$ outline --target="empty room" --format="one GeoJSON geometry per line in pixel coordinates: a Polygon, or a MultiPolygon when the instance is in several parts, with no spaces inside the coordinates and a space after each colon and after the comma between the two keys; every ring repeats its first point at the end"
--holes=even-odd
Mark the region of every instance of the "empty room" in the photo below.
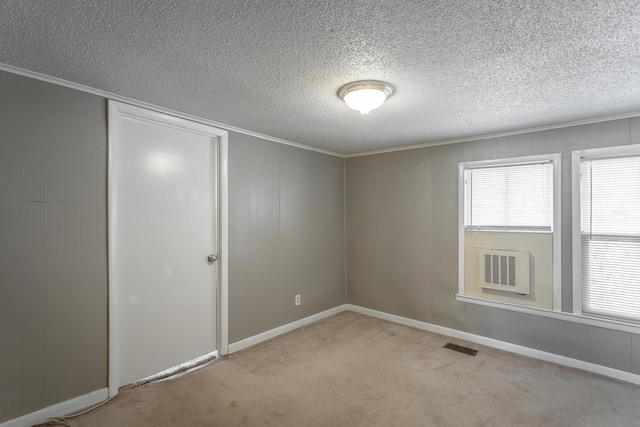
{"type": "Polygon", "coordinates": [[[330,0],[146,1],[4,0],[0,6],[0,427],[88,426],[640,426],[640,4],[636,1],[488,1],[330,0]]]}

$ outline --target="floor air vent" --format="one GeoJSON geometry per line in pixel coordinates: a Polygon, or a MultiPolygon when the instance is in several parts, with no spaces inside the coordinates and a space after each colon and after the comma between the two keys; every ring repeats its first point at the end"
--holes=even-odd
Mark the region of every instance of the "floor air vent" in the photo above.
{"type": "Polygon", "coordinates": [[[474,356],[479,352],[479,350],[471,349],[471,348],[458,345],[449,342],[449,343],[445,344],[444,347],[455,351],[469,355],[474,356]]]}

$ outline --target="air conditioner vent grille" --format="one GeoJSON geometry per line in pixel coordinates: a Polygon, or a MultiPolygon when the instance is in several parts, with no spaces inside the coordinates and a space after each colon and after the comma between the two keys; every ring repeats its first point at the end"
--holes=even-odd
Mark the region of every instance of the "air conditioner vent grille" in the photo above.
{"type": "Polygon", "coordinates": [[[512,256],[513,257],[509,257],[509,278],[508,280],[509,286],[516,286],[516,258],[512,256]]]}
{"type": "Polygon", "coordinates": [[[491,283],[491,255],[485,254],[484,257],[485,262],[484,267],[484,278],[485,276],[484,282],[487,283],[491,283]]]}
{"type": "Polygon", "coordinates": [[[511,285],[508,280],[508,276],[507,273],[508,267],[507,258],[511,259],[513,257],[501,256],[500,259],[500,284],[507,285],[511,285]]]}
{"type": "Polygon", "coordinates": [[[481,249],[480,254],[480,276],[484,281],[481,280],[481,287],[488,289],[500,290],[522,294],[530,294],[530,254],[526,252],[499,250],[493,250],[481,249]]]}

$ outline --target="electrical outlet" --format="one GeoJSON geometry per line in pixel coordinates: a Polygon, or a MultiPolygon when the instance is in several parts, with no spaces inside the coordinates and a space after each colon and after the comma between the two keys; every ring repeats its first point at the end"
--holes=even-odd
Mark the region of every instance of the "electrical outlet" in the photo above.
{"type": "Polygon", "coordinates": [[[300,295],[299,294],[295,296],[295,306],[300,305],[301,301],[300,295]]]}

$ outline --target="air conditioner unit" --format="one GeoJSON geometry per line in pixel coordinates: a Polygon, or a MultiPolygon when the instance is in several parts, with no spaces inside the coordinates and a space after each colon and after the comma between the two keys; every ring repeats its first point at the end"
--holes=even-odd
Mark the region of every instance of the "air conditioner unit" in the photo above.
{"type": "Polygon", "coordinates": [[[481,249],[479,258],[480,286],[483,288],[503,291],[526,295],[530,295],[530,252],[525,252],[490,249],[481,249]]]}

